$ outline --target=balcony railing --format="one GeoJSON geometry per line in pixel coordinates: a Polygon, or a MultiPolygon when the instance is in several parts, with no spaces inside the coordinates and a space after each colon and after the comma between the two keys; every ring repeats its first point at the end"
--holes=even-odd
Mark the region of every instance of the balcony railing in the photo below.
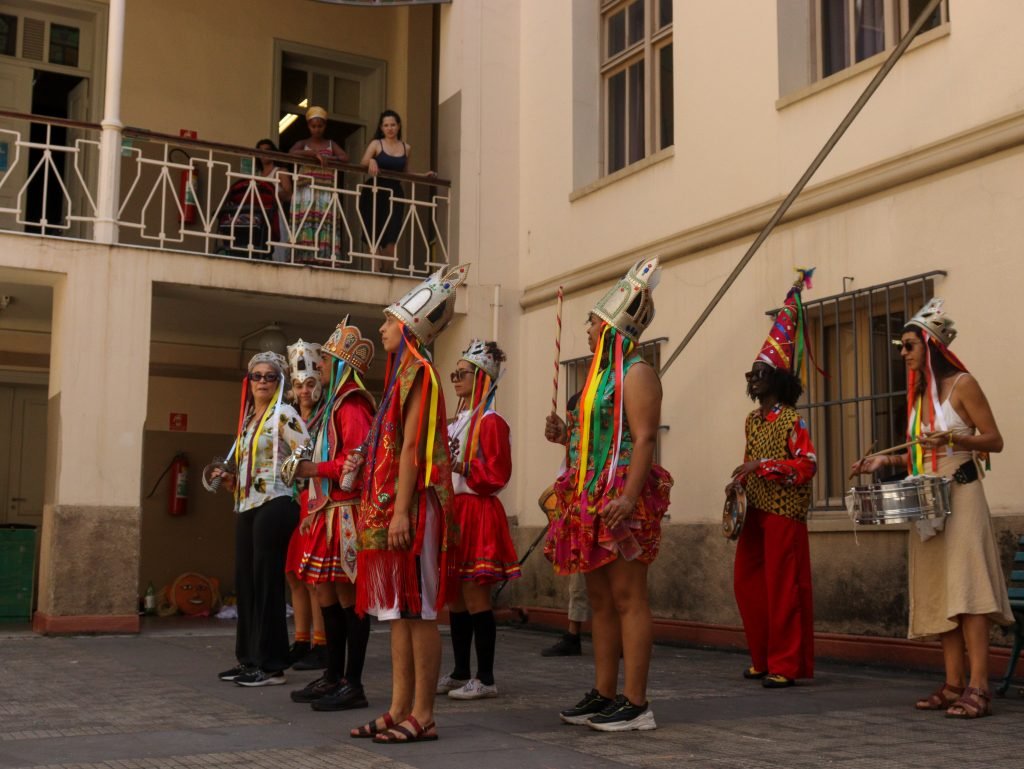
{"type": "MultiPolygon", "coordinates": [[[[119,243],[215,256],[421,277],[449,263],[450,182],[438,178],[381,171],[379,177],[368,176],[365,167],[328,160],[322,166],[306,158],[125,128],[122,133],[116,222],[119,243]]],[[[0,111],[0,229],[51,236],[92,239],[98,217],[97,190],[101,127],[95,124],[0,111]]]]}

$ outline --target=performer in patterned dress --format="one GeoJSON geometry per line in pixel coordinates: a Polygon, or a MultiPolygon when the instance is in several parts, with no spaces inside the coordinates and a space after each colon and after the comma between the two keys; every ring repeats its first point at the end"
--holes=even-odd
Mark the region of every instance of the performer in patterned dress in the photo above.
{"type": "Polygon", "coordinates": [[[498,694],[493,671],[497,627],[490,597],[494,583],[521,577],[521,571],[510,535],[505,509],[496,494],[508,484],[512,469],[509,425],[493,408],[501,365],[506,356],[495,342],[474,340],[463,353],[451,377],[459,403],[457,415],[447,430],[453,454],[453,480],[456,518],[461,534],[459,574],[461,581],[461,594],[448,608],[456,668],[438,682],[437,693],[464,700],[494,697],[498,694]],[[475,641],[477,657],[477,676],[470,678],[470,653],[475,641]]]}
{"type": "Polygon", "coordinates": [[[392,701],[388,711],[350,734],[388,744],[438,739],[433,719],[434,698],[440,663],[440,637],[437,626],[437,611],[455,596],[458,586],[457,539],[443,393],[426,348],[453,318],[456,287],[465,281],[468,264],[441,269],[384,311],[387,319],[380,329],[383,347],[388,353],[384,392],[368,438],[366,456],[349,454],[344,471],[363,467],[362,507],[359,515],[356,599],[357,610],[391,622],[392,666],[392,701]]]}
{"type": "Polygon", "coordinates": [[[766,689],[792,686],[798,678],[813,678],[814,666],[813,637],[813,608],[807,518],[811,497],[811,482],[816,471],[816,454],[806,425],[794,407],[803,390],[800,378],[806,342],[801,294],[802,286],[809,286],[812,270],[800,270],[800,277],[790,291],[751,370],[746,375],[748,396],[759,404],[746,418],[744,463],[734,470],[732,482],[743,485],[747,501],[745,521],[738,540],[734,568],[734,591],[753,663],[742,673],[746,679],[759,680],[766,689]]]}
{"type": "Polygon", "coordinates": [[[546,419],[545,438],[567,446],[566,470],[554,483],[562,513],[551,525],[544,550],[558,574],[584,573],[592,610],[595,686],[574,706],[559,713],[565,723],[584,724],[601,731],[649,730],[657,727],[646,693],[652,643],[652,622],[647,591],[647,571],[659,552],[662,518],[668,507],[672,476],[653,462],[663,394],[657,374],[636,352],[637,340],[654,318],[652,291],[659,278],[657,258],[640,261],[598,302],[588,316],[588,340],[594,356],[583,391],[566,422],[553,413],[546,419]],[[625,667],[623,692],[616,695],[620,653],[625,667]]]}
{"type": "Polygon", "coordinates": [[[303,458],[295,472],[296,477],[309,479],[309,488],[304,494],[306,515],[301,525],[305,547],[298,568],[300,578],[314,586],[326,633],[327,663],[324,675],[291,695],[293,701],[310,704],[314,710],[328,711],[367,707],[362,676],[370,630],[370,618],[358,616],[355,609],[356,553],[356,531],[361,485],[357,476],[346,480],[342,470],[348,453],[364,448],[375,408],[374,403],[361,378],[365,376],[374,355],[374,343],[362,337],[358,328],[347,324],[347,317],[323,345],[323,371],[326,375],[325,417],[321,423],[312,448],[311,459],[303,458]]]}
{"type": "MultiPolygon", "coordinates": [[[[309,670],[322,669],[326,664],[324,621],[315,601],[313,588],[300,578],[299,569],[306,544],[300,525],[307,514],[306,498],[308,493],[303,483],[299,498],[299,524],[292,533],[289,543],[285,567],[285,575],[290,591],[293,610],[294,641],[290,649],[290,659],[294,670],[309,670]]],[[[316,436],[324,411],[325,403],[323,392],[320,345],[306,342],[300,338],[286,349],[289,368],[290,390],[286,395],[298,410],[311,436],[316,436]]]]}

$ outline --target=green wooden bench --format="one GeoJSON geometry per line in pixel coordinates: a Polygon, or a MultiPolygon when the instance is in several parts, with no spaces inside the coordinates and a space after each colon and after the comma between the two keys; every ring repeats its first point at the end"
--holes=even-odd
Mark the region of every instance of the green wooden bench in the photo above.
{"type": "Polygon", "coordinates": [[[1020,536],[1018,543],[1018,549],[1015,554],[1008,592],[1011,607],[1016,620],[1014,641],[1006,674],[996,689],[997,694],[1004,695],[1010,687],[1017,661],[1024,646],[1024,536],[1020,536]]]}

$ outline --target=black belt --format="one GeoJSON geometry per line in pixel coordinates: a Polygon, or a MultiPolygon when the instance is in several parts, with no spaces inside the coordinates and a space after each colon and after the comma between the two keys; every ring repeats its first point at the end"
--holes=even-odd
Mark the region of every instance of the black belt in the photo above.
{"type": "Polygon", "coordinates": [[[956,471],[952,477],[955,482],[966,485],[975,481],[979,480],[979,473],[974,459],[964,462],[956,471]]]}

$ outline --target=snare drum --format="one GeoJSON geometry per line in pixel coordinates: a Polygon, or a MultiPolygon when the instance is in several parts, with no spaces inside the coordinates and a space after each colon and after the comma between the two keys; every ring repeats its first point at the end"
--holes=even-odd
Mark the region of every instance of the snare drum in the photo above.
{"type": "Polygon", "coordinates": [[[747,503],[744,488],[738,484],[733,484],[728,487],[722,517],[722,533],[728,539],[734,541],[738,539],[744,523],[747,503]]]}
{"type": "Polygon", "coordinates": [[[926,519],[941,518],[951,513],[950,489],[952,481],[948,478],[931,476],[916,476],[898,481],[851,488],[848,493],[847,504],[857,524],[864,525],[897,524],[926,519]]]}

